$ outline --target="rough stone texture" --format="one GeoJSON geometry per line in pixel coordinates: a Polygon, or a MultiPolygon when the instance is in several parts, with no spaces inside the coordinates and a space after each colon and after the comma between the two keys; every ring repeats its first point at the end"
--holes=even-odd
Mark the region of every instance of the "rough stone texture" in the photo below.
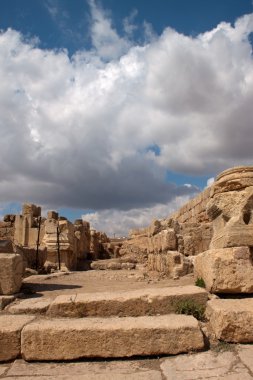
{"type": "Polygon", "coordinates": [[[210,200],[207,205],[207,212],[210,218],[213,222],[213,237],[209,248],[222,248],[240,246],[253,246],[253,220],[252,216],[253,204],[253,167],[237,167],[225,171],[218,176],[212,188],[210,195],[210,200]]]}
{"type": "Polygon", "coordinates": [[[50,305],[52,301],[51,299],[47,299],[43,298],[44,299],[37,298],[33,298],[31,299],[27,299],[12,305],[8,307],[8,312],[12,314],[41,314],[46,313],[46,312],[50,305]]]}
{"type": "Polygon", "coordinates": [[[117,258],[118,259],[99,260],[92,262],[90,266],[92,268],[90,269],[99,270],[105,270],[109,269],[114,270],[127,269],[132,270],[130,269],[135,269],[137,263],[129,262],[123,259],[117,258]]]}
{"type": "MultiPolygon", "coordinates": [[[[38,239],[38,231],[39,221],[44,221],[41,218],[41,208],[33,204],[23,204],[22,215],[15,215],[15,223],[14,228],[15,226],[14,240],[15,244],[19,245],[23,247],[29,247],[35,249],[38,239]]],[[[41,222],[41,228],[40,233],[39,242],[41,245],[42,237],[44,234],[44,226],[41,222]]]]}
{"type": "Polygon", "coordinates": [[[206,213],[206,206],[209,200],[211,191],[212,191],[212,187],[209,187],[206,189],[198,195],[193,199],[188,202],[182,207],[177,211],[170,216],[172,218],[176,220],[181,223],[199,223],[208,222],[209,220],[208,216],[206,213]]]}
{"type": "Polygon", "coordinates": [[[119,252],[120,257],[129,254],[133,254],[138,262],[148,262],[148,270],[161,272],[172,277],[181,276],[192,272],[192,268],[191,261],[184,260],[182,255],[187,256],[193,256],[208,249],[212,236],[212,225],[205,220],[203,223],[197,222],[198,218],[195,218],[195,222],[180,223],[176,219],[170,218],[160,221],[154,220],[149,227],[142,229],[131,231],[130,239],[124,241],[119,252]]]}
{"type": "Polygon", "coordinates": [[[47,248],[48,253],[47,256],[47,261],[45,266],[56,265],[58,264],[58,257],[57,228],[59,233],[59,243],[60,255],[61,269],[75,270],[77,266],[77,254],[74,248],[74,228],[73,224],[66,220],[57,220],[53,218],[45,220],[45,234],[43,238],[43,243],[47,248]]]}
{"type": "Polygon", "coordinates": [[[79,269],[81,262],[86,259],[90,251],[90,224],[80,219],[77,219],[74,223],[75,244],[75,250],[77,254],[77,268],[79,269]]]}
{"type": "Polygon", "coordinates": [[[204,251],[209,249],[209,247],[212,237],[213,231],[211,223],[179,223],[179,230],[177,233],[178,247],[178,251],[187,256],[193,256],[198,254],[204,251]]]}
{"type": "Polygon", "coordinates": [[[0,311],[2,310],[9,304],[15,300],[15,298],[12,294],[11,296],[0,296],[0,311]]]}
{"type": "Polygon", "coordinates": [[[137,316],[175,313],[179,302],[187,300],[192,300],[198,304],[205,307],[207,301],[208,295],[204,289],[194,286],[181,286],[177,287],[157,288],[142,289],[122,292],[86,293],[74,295],[60,295],[52,302],[47,315],[54,316],[74,317],[95,316],[105,317],[110,316],[137,316]]]}
{"type": "Polygon", "coordinates": [[[157,254],[149,254],[148,257],[147,266],[148,270],[153,271],[161,272],[171,276],[175,278],[176,277],[183,276],[189,273],[192,273],[193,269],[191,260],[182,255],[180,252],[174,251],[168,251],[167,253],[157,254]]]}
{"type": "Polygon", "coordinates": [[[8,378],[12,379],[18,377],[22,379],[27,378],[31,379],[32,378],[27,376],[33,376],[33,379],[58,379],[65,380],[63,379],[73,380],[105,380],[107,379],[112,380],[163,380],[159,369],[152,369],[143,363],[143,360],[140,362],[128,360],[129,361],[117,361],[97,362],[59,363],[29,363],[22,360],[16,360],[8,372],[8,378]]]}
{"type": "Polygon", "coordinates": [[[176,235],[174,230],[170,228],[167,228],[169,229],[159,231],[156,235],[154,231],[148,240],[149,246],[149,253],[157,253],[170,250],[176,250],[177,248],[177,242],[176,235]]]}
{"type": "Polygon", "coordinates": [[[206,315],[209,320],[210,325],[217,339],[223,340],[228,342],[251,343],[253,342],[253,298],[245,298],[243,299],[216,299],[212,300],[207,303],[206,315]]]}
{"type": "Polygon", "coordinates": [[[165,359],[161,365],[161,369],[164,377],[169,380],[190,380],[209,379],[240,380],[242,379],[249,380],[253,378],[249,373],[246,367],[239,362],[235,352],[221,352],[218,354],[212,351],[184,356],[178,356],[174,358],[165,359]]]}
{"type": "Polygon", "coordinates": [[[0,368],[0,376],[4,375],[7,371],[8,369],[9,368],[1,365],[0,368]]]}
{"type": "Polygon", "coordinates": [[[21,349],[21,331],[24,326],[33,320],[33,317],[29,316],[22,316],[4,315],[0,315],[0,361],[6,361],[14,359],[20,355],[21,349]]]}
{"type": "Polygon", "coordinates": [[[0,253],[0,294],[9,295],[19,292],[20,288],[22,284],[22,277],[24,268],[23,267],[23,260],[21,255],[12,253],[0,253]]]}
{"type": "Polygon", "coordinates": [[[253,345],[240,345],[238,350],[238,354],[240,358],[240,359],[243,363],[245,365],[249,368],[253,375],[253,359],[252,361],[253,355],[253,345]]]}
{"type": "Polygon", "coordinates": [[[204,345],[203,338],[197,320],[190,316],[172,314],[164,316],[130,318],[132,317],[119,318],[101,318],[65,319],[57,319],[36,321],[26,326],[22,331],[22,354],[24,359],[29,360],[68,360],[89,357],[130,357],[136,355],[144,356],[149,355],[172,354],[202,349],[204,345]]]}
{"type": "Polygon", "coordinates": [[[216,194],[225,192],[242,190],[247,187],[253,186],[253,166],[243,166],[241,167],[234,167],[226,170],[221,173],[216,177],[216,181],[212,187],[210,196],[214,196],[216,194]]]}
{"type": "Polygon", "coordinates": [[[211,198],[207,206],[207,211],[210,217],[213,221],[213,237],[209,248],[221,248],[246,245],[244,246],[253,246],[253,239],[252,235],[253,231],[253,222],[251,218],[251,214],[253,207],[253,186],[252,186],[240,191],[234,191],[219,193],[211,198]]]}
{"type": "Polygon", "coordinates": [[[215,293],[253,293],[253,260],[252,251],[247,247],[234,247],[236,248],[215,249],[209,250],[202,253],[195,257],[194,264],[194,272],[195,278],[203,278],[208,291],[215,293]]]}

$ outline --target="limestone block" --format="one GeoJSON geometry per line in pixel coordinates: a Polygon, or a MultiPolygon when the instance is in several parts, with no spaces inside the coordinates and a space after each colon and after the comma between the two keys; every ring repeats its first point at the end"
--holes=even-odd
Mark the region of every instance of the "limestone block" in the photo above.
{"type": "Polygon", "coordinates": [[[177,251],[168,251],[167,253],[155,254],[149,254],[148,257],[147,266],[149,271],[155,271],[164,273],[173,277],[176,273],[176,276],[183,276],[193,271],[192,265],[188,258],[181,253],[177,251]]]}
{"type": "Polygon", "coordinates": [[[0,294],[9,295],[19,292],[22,283],[23,269],[24,271],[22,257],[20,254],[10,253],[0,253],[0,294]]]}
{"type": "Polygon", "coordinates": [[[31,316],[22,316],[4,315],[0,315],[0,361],[7,361],[12,360],[19,356],[21,351],[21,331],[23,327],[35,318],[31,316]]]}
{"type": "Polygon", "coordinates": [[[8,312],[12,314],[45,314],[48,309],[52,301],[52,300],[47,298],[43,299],[37,298],[33,298],[31,299],[27,299],[17,303],[13,304],[8,307],[8,312]]]}
{"type": "Polygon", "coordinates": [[[253,343],[253,298],[245,298],[243,299],[214,299],[208,302],[206,311],[206,315],[209,320],[210,325],[217,339],[223,340],[228,342],[253,343]]]}
{"type": "Polygon", "coordinates": [[[203,252],[195,257],[194,266],[194,272],[195,278],[202,278],[205,282],[207,290],[214,293],[253,293],[253,270],[252,251],[247,247],[236,247],[234,248],[214,249],[203,252]]]}
{"type": "Polygon", "coordinates": [[[115,292],[86,293],[74,295],[62,295],[57,297],[51,304],[47,314],[54,317],[92,317],[97,316],[101,317],[118,316],[130,316],[134,317],[148,315],[154,315],[158,314],[162,315],[176,312],[178,303],[182,301],[191,300],[197,304],[205,307],[208,296],[207,290],[194,286],[177,286],[179,287],[155,288],[143,289],[127,291],[115,292]]]}
{"type": "Polygon", "coordinates": [[[172,250],[176,250],[177,248],[177,244],[176,235],[173,229],[169,229],[161,231],[161,245],[162,251],[172,250]]]}
{"type": "Polygon", "coordinates": [[[104,358],[121,357],[130,357],[136,355],[142,356],[149,355],[174,354],[202,349],[204,347],[203,336],[200,330],[197,320],[191,316],[173,314],[164,316],[148,316],[133,318],[129,317],[119,318],[115,317],[111,318],[56,319],[36,321],[24,327],[22,331],[22,355],[25,360],[70,360],[88,357],[100,357],[104,358]]]}

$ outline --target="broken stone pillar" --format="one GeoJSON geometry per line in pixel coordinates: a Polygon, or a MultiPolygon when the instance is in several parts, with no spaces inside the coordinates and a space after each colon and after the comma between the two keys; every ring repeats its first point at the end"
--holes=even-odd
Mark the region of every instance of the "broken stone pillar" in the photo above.
{"type": "Polygon", "coordinates": [[[90,232],[90,256],[92,260],[95,260],[99,258],[99,239],[97,231],[95,229],[91,229],[90,232]]]}
{"type": "Polygon", "coordinates": [[[77,260],[80,261],[87,259],[87,256],[90,251],[90,226],[88,222],[84,221],[81,219],[77,219],[74,223],[75,244],[75,248],[77,255],[77,260]]]}
{"type": "Polygon", "coordinates": [[[61,220],[57,220],[53,218],[45,220],[45,233],[43,239],[43,245],[47,247],[47,259],[44,267],[49,267],[58,268],[59,264],[58,255],[58,246],[60,251],[60,264],[62,270],[76,270],[77,262],[77,255],[75,250],[74,233],[74,227],[72,223],[65,219],[61,220]]]}
{"type": "MultiPolygon", "coordinates": [[[[41,217],[41,207],[37,206],[33,204],[24,204],[22,210],[22,215],[16,215],[15,220],[15,227],[14,240],[15,244],[25,247],[36,248],[38,237],[38,224],[41,217]]],[[[43,228],[43,222],[41,225],[41,229],[40,234],[42,238],[44,233],[43,228]]],[[[40,240],[41,243],[41,237],[40,240]]]]}

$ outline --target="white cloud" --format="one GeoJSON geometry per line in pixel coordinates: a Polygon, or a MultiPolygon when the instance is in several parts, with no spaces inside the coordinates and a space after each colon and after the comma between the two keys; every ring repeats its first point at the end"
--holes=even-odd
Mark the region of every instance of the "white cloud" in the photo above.
{"type": "Polygon", "coordinates": [[[115,29],[113,28],[111,19],[106,15],[103,9],[96,4],[95,0],[88,0],[90,6],[92,19],[91,28],[91,35],[92,43],[99,57],[106,60],[114,59],[118,59],[121,55],[128,51],[130,47],[130,42],[126,39],[120,37],[115,29]]]}
{"type": "Polygon", "coordinates": [[[133,209],[126,211],[114,210],[116,209],[109,210],[105,210],[92,213],[89,213],[82,215],[83,220],[89,221],[92,227],[99,231],[107,232],[107,235],[113,237],[114,235],[118,237],[123,236],[127,236],[130,229],[134,229],[149,225],[153,219],[162,219],[166,218],[170,215],[185,203],[189,200],[189,196],[176,196],[172,201],[165,204],[159,203],[152,207],[146,208],[137,209],[133,209]]]}
{"type": "Polygon", "coordinates": [[[252,47],[247,38],[248,34],[253,31],[253,14],[244,16],[233,25],[222,23],[213,30],[195,37],[188,37],[168,28],[162,34],[142,46],[135,45],[126,38],[118,35],[106,13],[90,0],[92,17],[91,34],[94,47],[90,51],[79,51],[70,59],[66,51],[52,51],[40,49],[34,41],[25,41],[20,33],[10,29],[0,33],[0,95],[1,177],[0,196],[3,201],[31,201],[55,207],[63,206],[99,210],[126,210],[145,209],[160,204],[169,205],[177,195],[186,196],[194,191],[188,187],[179,188],[164,181],[166,170],[192,175],[197,174],[214,175],[225,168],[236,165],[252,164],[253,74],[252,47]],[[148,150],[149,146],[157,146],[160,152],[156,155],[148,150]]]}
{"type": "Polygon", "coordinates": [[[215,179],[216,178],[212,177],[208,179],[207,182],[207,186],[205,187],[208,187],[212,185],[214,183],[215,179]]]}

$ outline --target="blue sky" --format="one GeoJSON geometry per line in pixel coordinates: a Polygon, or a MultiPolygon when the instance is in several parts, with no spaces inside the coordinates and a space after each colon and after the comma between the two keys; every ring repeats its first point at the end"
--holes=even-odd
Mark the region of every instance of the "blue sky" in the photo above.
{"type": "Polygon", "coordinates": [[[253,6],[251,0],[126,0],[0,0],[0,78],[1,82],[0,101],[1,120],[0,127],[2,145],[0,170],[1,180],[0,184],[1,214],[18,211],[22,202],[32,202],[42,205],[44,209],[55,209],[72,220],[82,215],[96,227],[109,233],[126,234],[128,229],[148,224],[152,218],[163,218],[203,188],[222,170],[235,165],[252,164],[252,133],[253,69],[252,56],[253,6]]]}
{"type": "MultiPolygon", "coordinates": [[[[210,1],[202,0],[129,0],[125,1],[113,0],[101,0],[97,2],[110,16],[114,26],[121,34],[123,30],[123,20],[131,17],[137,25],[132,37],[139,42],[143,39],[139,27],[145,22],[149,23],[159,36],[165,28],[169,26],[181,33],[194,36],[202,32],[213,29],[222,21],[233,23],[240,16],[252,12],[252,0],[214,0],[210,1]]],[[[67,48],[70,55],[76,51],[91,47],[91,42],[89,34],[90,18],[90,8],[87,0],[0,0],[0,24],[2,29],[12,28],[21,32],[27,36],[39,36],[41,47],[50,49],[67,48]]]]}

